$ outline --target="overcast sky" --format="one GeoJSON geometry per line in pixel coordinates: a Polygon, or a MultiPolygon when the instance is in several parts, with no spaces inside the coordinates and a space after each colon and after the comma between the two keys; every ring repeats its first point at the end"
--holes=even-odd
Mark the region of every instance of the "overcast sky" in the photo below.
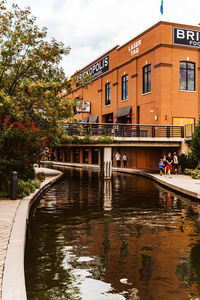
{"type": "Polygon", "coordinates": [[[200,23],[200,0],[163,0],[164,4],[164,14],[161,16],[160,9],[161,0],[7,0],[8,5],[16,3],[22,8],[29,6],[33,15],[37,17],[37,22],[40,27],[47,27],[49,38],[54,37],[59,41],[71,47],[70,55],[66,56],[61,63],[68,77],[78,70],[82,68],[116,45],[122,45],[161,20],[165,21],[176,22],[184,24],[197,25],[200,23]]]}

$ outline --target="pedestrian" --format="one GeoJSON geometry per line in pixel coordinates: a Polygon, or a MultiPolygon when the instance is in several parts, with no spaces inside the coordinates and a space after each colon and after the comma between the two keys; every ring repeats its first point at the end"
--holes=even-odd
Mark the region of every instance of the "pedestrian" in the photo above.
{"type": "Polygon", "coordinates": [[[173,159],[173,165],[175,174],[179,173],[178,172],[178,158],[176,152],[174,152],[173,159]]]}
{"type": "Polygon", "coordinates": [[[127,155],[126,152],[123,156],[122,161],[123,159],[123,165],[125,169],[127,165],[127,155]]]}
{"type": "Polygon", "coordinates": [[[167,163],[168,176],[171,178],[171,171],[172,167],[173,159],[170,152],[169,152],[166,160],[167,162],[167,163]]]}
{"type": "Polygon", "coordinates": [[[162,176],[164,166],[163,162],[163,158],[162,160],[161,158],[159,164],[160,176],[162,176]]]}
{"type": "Polygon", "coordinates": [[[163,165],[164,173],[166,176],[167,170],[167,166],[166,155],[164,155],[163,158],[163,165]]]}
{"type": "Polygon", "coordinates": [[[121,156],[119,152],[117,152],[115,156],[117,164],[117,168],[120,168],[121,164],[120,158],[121,160],[121,156]]]}

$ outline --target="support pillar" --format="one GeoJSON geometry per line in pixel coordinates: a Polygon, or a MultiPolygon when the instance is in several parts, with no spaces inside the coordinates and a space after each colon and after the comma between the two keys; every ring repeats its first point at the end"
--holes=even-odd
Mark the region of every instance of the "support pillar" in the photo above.
{"type": "Polygon", "coordinates": [[[83,164],[83,149],[84,148],[80,147],[80,163],[83,164]]]}
{"type": "Polygon", "coordinates": [[[62,162],[65,162],[65,149],[66,148],[62,147],[62,162]]]}
{"type": "Polygon", "coordinates": [[[104,147],[104,159],[103,157],[104,165],[104,179],[109,179],[107,180],[111,179],[112,175],[112,147],[104,147]]]}
{"type": "Polygon", "coordinates": [[[73,163],[73,149],[75,148],[71,147],[70,156],[70,163],[73,163]]]}
{"type": "Polygon", "coordinates": [[[90,146],[88,153],[88,164],[92,164],[92,149],[90,146]]]}

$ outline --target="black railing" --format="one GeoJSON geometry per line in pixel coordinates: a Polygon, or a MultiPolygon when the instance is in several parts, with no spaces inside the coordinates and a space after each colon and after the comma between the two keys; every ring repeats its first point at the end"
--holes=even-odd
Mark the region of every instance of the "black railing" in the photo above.
{"type": "Polygon", "coordinates": [[[153,138],[184,138],[184,126],[175,126],[153,125],[130,124],[108,123],[72,123],[74,124],[65,123],[64,126],[66,133],[71,136],[75,135],[78,136],[92,135],[99,136],[106,135],[104,136],[121,137],[130,137],[153,138]]]}

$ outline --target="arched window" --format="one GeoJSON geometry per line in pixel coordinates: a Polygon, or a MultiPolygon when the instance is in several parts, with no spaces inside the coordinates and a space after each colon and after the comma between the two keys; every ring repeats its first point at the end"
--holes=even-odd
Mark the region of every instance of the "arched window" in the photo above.
{"type": "Polygon", "coordinates": [[[180,61],[180,90],[190,91],[194,91],[195,89],[195,63],[190,62],[186,62],[182,61],[181,63],[180,61]]]}

